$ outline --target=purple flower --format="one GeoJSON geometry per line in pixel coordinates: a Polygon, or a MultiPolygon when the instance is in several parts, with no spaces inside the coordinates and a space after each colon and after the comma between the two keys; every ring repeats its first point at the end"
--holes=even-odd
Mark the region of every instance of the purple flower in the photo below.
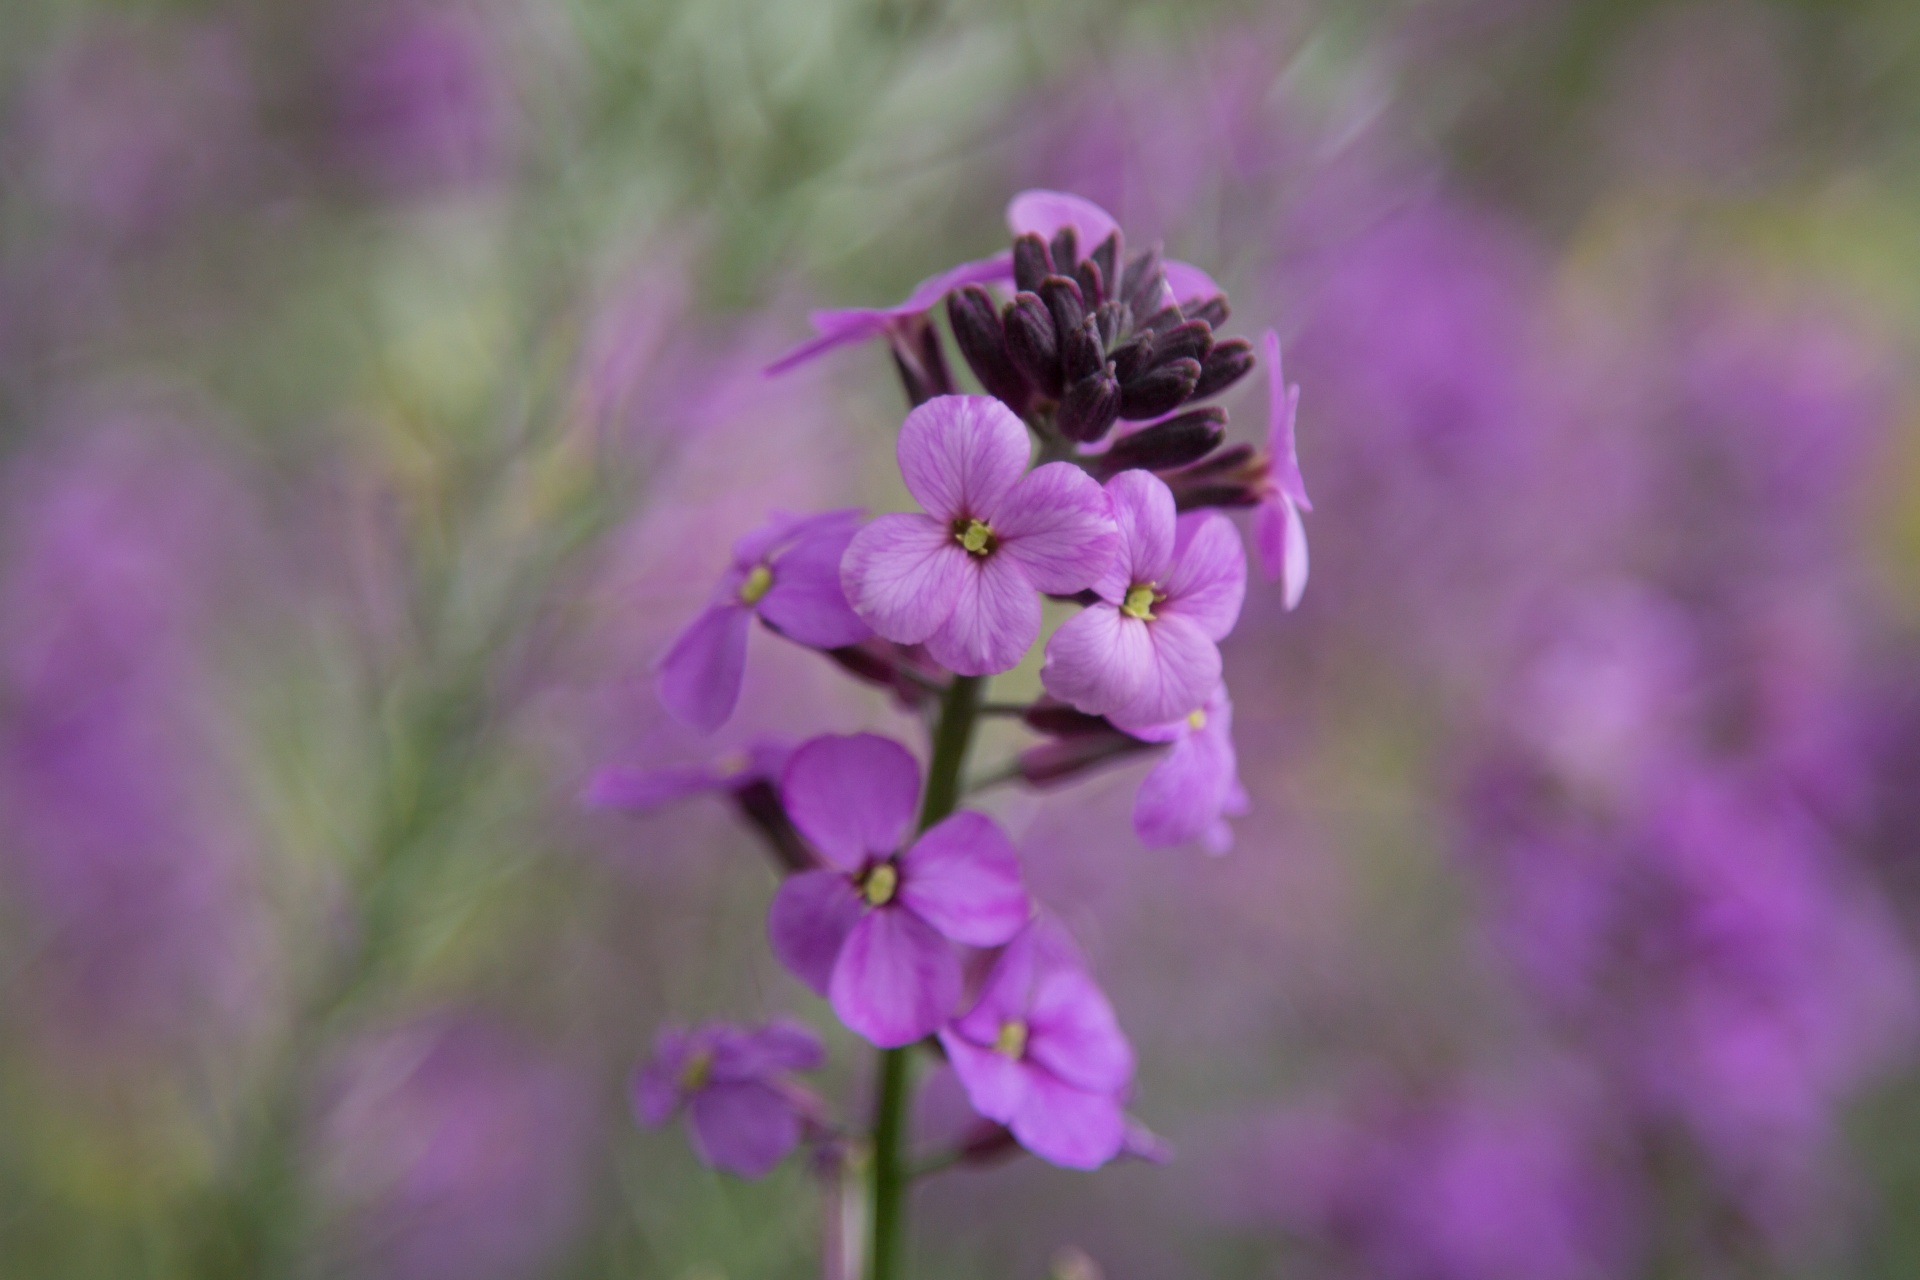
{"type": "Polygon", "coordinates": [[[972,1009],[940,1031],[940,1041],[973,1106],[983,1115],[1008,1126],[1021,1145],[1052,1164],[1093,1170],[1121,1153],[1128,1140],[1128,1122],[1121,1105],[1135,1070],[1132,1051],[1106,998],[1086,972],[1070,944],[1042,922],[1025,929],[999,957],[972,1009]]]}
{"type": "Polygon", "coordinates": [[[1186,716],[1161,725],[1131,729],[1130,733],[1141,740],[1172,743],[1171,751],[1146,775],[1136,796],[1132,822],[1142,842],[1154,846],[1171,846],[1198,839],[1213,853],[1224,853],[1233,846],[1233,832],[1224,817],[1244,815],[1251,806],[1237,774],[1237,757],[1231,735],[1232,707],[1224,683],[1218,685],[1204,703],[1186,716]]]}
{"type": "Polygon", "coordinates": [[[1307,545],[1300,512],[1312,510],[1298,463],[1295,432],[1299,387],[1285,385],[1278,334],[1269,329],[1262,338],[1269,385],[1268,455],[1271,471],[1254,516],[1254,537],[1263,572],[1270,581],[1282,581],[1285,608],[1296,608],[1307,584],[1309,568],[1307,545]]]}
{"type": "Polygon", "coordinates": [[[1217,645],[1236,623],[1245,591],[1245,553],[1233,524],[1215,511],[1176,517],[1174,497],[1163,480],[1137,469],[1115,476],[1106,487],[1120,531],[1121,551],[1093,586],[1100,600],[1063,625],[1049,641],[1040,677],[1049,692],[1090,714],[1106,715],[1122,726],[1166,724],[1201,706],[1221,679],[1221,660],[1217,645]]]}
{"type": "Polygon", "coordinates": [[[801,1137],[803,1119],[813,1103],[810,1096],[786,1079],[789,1072],[817,1070],[826,1060],[821,1042],[809,1028],[789,1019],[776,1019],[760,1029],[747,1029],[724,1023],[711,1023],[692,1030],[669,1026],[658,1033],[653,1060],[634,1073],[631,1089],[635,1114],[649,1127],[659,1127],[684,1107],[690,1141],[698,1157],[709,1166],[749,1178],[762,1177],[790,1153],[801,1137]]]}
{"type": "Polygon", "coordinates": [[[1012,278],[1011,254],[1004,251],[990,257],[962,263],[919,283],[903,302],[887,308],[861,308],[815,311],[808,316],[818,335],[787,352],[764,369],[767,376],[777,376],[841,346],[863,342],[886,333],[895,326],[931,310],[949,291],[966,285],[1005,282],[1012,278]]]}
{"type": "Polygon", "coordinates": [[[777,958],[817,992],[827,996],[845,1024],[883,1048],[909,1043],[935,1031],[949,1017],[961,994],[961,962],[949,942],[985,947],[1003,944],[1019,932],[1031,913],[1016,853],[994,821],[976,812],[957,812],[896,853],[914,817],[919,791],[918,767],[905,749],[889,739],[863,734],[819,737],[801,746],[789,762],[782,783],[783,799],[793,822],[830,866],[797,874],[784,881],[769,910],[769,937],[777,958]]]}
{"type": "Polygon", "coordinates": [[[711,604],[680,635],[659,664],[660,700],[677,719],[704,732],[716,729],[730,717],[738,701],[744,675],[749,619],[756,614],[772,629],[802,644],[826,650],[856,643],[870,634],[841,593],[839,565],[860,518],[856,510],[839,510],[802,518],[776,512],[767,523],[735,542],[732,563],[720,581],[711,604]]]}
{"type": "Polygon", "coordinates": [[[705,764],[679,765],[649,768],[630,766],[607,766],[594,773],[581,798],[588,807],[646,812],[690,796],[718,792],[734,793],[757,783],[774,781],[779,777],[791,752],[787,744],[769,739],[756,739],[742,751],[729,753],[705,764]]]}
{"type": "Polygon", "coordinates": [[[1070,594],[1098,581],[1112,560],[1116,534],[1107,498],[1087,474],[1068,463],[1049,463],[1024,474],[1030,453],[1026,428],[1003,404],[988,397],[950,396],[931,400],[908,414],[896,449],[905,484],[927,513],[884,515],[854,536],[842,565],[842,582],[856,612],[882,636],[902,644],[925,643],[933,658],[963,676],[997,673],[1015,666],[1038,635],[1042,617],[1037,593],[1070,594]]]}

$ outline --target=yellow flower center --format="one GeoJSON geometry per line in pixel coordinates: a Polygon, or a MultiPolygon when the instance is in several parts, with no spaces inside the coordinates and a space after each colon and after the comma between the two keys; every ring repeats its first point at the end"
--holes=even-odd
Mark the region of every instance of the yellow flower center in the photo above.
{"type": "Polygon", "coordinates": [[[1207,716],[1204,708],[1196,708],[1187,716],[1187,721],[1191,729],[1197,731],[1203,729],[1207,722],[1207,716]]]}
{"type": "Polygon", "coordinates": [[[1137,584],[1129,588],[1120,607],[1122,612],[1130,616],[1143,621],[1154,620],[1155,616],[1152,610],[1152,605],[1165,598],[1164,594],[1156,593],[1151,584],[1137,584]]]}
{"type": "Polygon", "coordinates": [[[1003,1023],[1000,1027],[993,1047],[996,1052],[1016,1062],[1023,1056],[1028,1038],[1028,1025],[1022,1020],[1012,1020],[1003,1023]]]}
{"type": "Polygon", "coordinates": [[[772,584],[773,578],[770,570],[764,563],[754,566],[739,588],[739,596],[742,602],[750,606],[756,604],[766,595],[772,584]]]}
{"type": "Polygon", "coordinates": [[[685,1063],[680,1073],[678,1081],[679,1089],[684,1093],[693,1093],[703,1088],[709,1080],[713,1063],[713,1054],[707,1050],[701,1050],[694,1053],[685,1063]]]}
{"type": "Polygon", "coordinates": [[[868,873],[861,885],[862,892],[869,905],[873,907],[883,906],[893,898],[898,888],[898,873],[891,863],[881,863],[868,873]]]}
{"type": "Polygon", "coordinates": [[[978,557],[983,557],[991,552],[996,544],[991,527],[979,519],[971,519],[964,528],[955,531],[956,538],[968,553],[978,557]]]}

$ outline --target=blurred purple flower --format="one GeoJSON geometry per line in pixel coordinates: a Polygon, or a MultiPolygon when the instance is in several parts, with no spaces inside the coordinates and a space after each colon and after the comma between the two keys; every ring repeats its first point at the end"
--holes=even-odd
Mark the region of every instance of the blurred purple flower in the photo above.
{"type": "Polygon", "coordinates": [[[785,879],[771,905],[767,931],[776,957],[814,990],[828,997],[844,1024],[884,1048],[906,1044],[931,1033],[947,1020],[961,995],[962,971],[951,942],[990,947],[1004,943],[1021,929],[1031,912],[1014,847],[993,820],[969,810],[953,814],[899,852],[915,815],[920,789],[918,767],[905,749],[889,739],[863,734],[814,738],[794,752],[782,781],[782,796],[794,824],[829,865],[827,869],[803,872],[785,879]]]}
{"type": "Polygon", "coordinates": [[[849,606],[840,583],[840,563],[860,521],[858,510],[843,510],[802,517],[776,512],[767,523],[735,542],[732,561],[716,589],[712,603],[682,632],[660,662],[658,688],[663,705],[686,725],[705,731],[717,729],[730,717],[738,701],[744,675],[749,622],[755,615],[777,632],[810,647],[830,649],[858,643],[871,633],[849,606]]]}
{"type": "Polygon", "coordinates": [[[749,1178],[761,1178],[789,1154],[801,1138],[803,1120],[815,1109],[814,1099],[787,1079],[792,1072],[817,1070],[825,1061],[824,1047],[810,1028],[789,1019],[777,1019],[760,1028],[744,1028],[725,1023],[710,1023],[691,1030],[671,1026],[658,1033],[653,1059],[635,1073],[631,1088],[635,1113],[645,1125],[658,1128],[684,1107],[690,1140],[699,1158],[709,1166],[749,1178]]]}
{"type": "Polygon", "coordinates": [[[1224,818],[1245,815],[1251,804],[1238,776],[1237,758],[1232,739],[1232,705],[1223,682],[1200,706],[1186,716],[1163,725],[1129,729],[1130,735],[1147,741],[1172,743],[1171,749],[1143,779],[1133,809],[1133,825],[1143,844],[1167,847],[1199,839],[1211,853],[1224,853],[1232,847],[1234,834],[1224,818]]]}
{"type": "Polygon", "coordinates": [[[1174,496],[1164,481],[1149,472],[1135,470],[1116,475],[1105,487],[1120,534],[1120,549],[1092,585],[1100,599],[1063,624],[1047,645],[1041,676],[1048,692],[1090,714],[1105,715],[1122,727],[1161,725],[1187,715],[1203,704],[1221,679],[1219,644],[1237,621],[1245,591],[1246,562],[1239,534],[1225,517],[1211,511],[1176,517],[1174,496]]]}
{"type": "MultiPolygon", "coordinates": [[[[1007,1126],[1024,1147],[1054,1164],[1093,1170],[1118,1155],[1129,1141],[1129,1123],[1121,1107],[1135,1071],[1133,1053],[1104,994],[1087,974],[1074,949],[1047,921],[1029,925],[1003,950],[973,1006],[940,1031],[940,1043],[976,1111],[1007,1126]]],[[[1140,1129],[1142,1153],[1157,1149],[1150,1136],[1140,1129]]]]}
{"type": "Polygon", "coordinates": [[[961,675],[985,675],[1014,667],[1037,637],[1042,623],[1038,593],[1068,594],[1091,586],[1110,563],[1116,537],[1107,499],[1095,481],[1070,463],[1050,463],[1026,472],[1031,447],[1024,424],[998,401],[985,396],[939,396],[909,413],[902,427],[897,453],[906,487],[927,513],[883,515],[854,536],[841,569],[847,596],[857,613],[885,638],[904,644],[924,643],[934,658],[961,675]]]}

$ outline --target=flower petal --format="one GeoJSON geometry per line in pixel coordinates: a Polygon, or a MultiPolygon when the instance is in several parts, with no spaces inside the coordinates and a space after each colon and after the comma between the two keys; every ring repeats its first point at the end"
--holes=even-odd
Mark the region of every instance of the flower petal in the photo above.
{"type": "MultiPolygon", "coordinates": [[[[1043,189],[1031,189],[1016,194],[1008,204],[1007,222],[1015,237],[1032,232],[1049,241],[1063,225],[1074,227],[1082,252],[1090,251],[1119,228],[1114,218],[1099,206],[1079,196],[1043,189]]],[[[1070,263],[1064,273],[1072,274],[1070,263]]]]}
{"type": "Polygon", "coordinates": [[[806,742],[790,757],[781,779],[781,798],[795,826],[829,862],[845,871],[856,872],[868,858],[889,856],[899,848],[915,815],[920,786],[919,767],[909,752],[897,742],[874,734],[822,735],[806,742]]]}
{"type": "Polygon", "coordinates": [[[1282,366],[1280,341],[1276,332],[1269,328],[1262,337],[1268,373],[1269,412],[1268,447],[1274,480],[1279,490],[1303,510],[1312,511],[1298,462],[1295,431],[1300,387],[1285,385],[1282,366]]]}
{"type": "Polygon", "coordinates": [[[948,1059],[974,1110],[984,1117],[1005,1124],[1022,1109],[1028,1098],[1028,1071],[1022,1064],[991,1048],[979,1045],[950,1029],[941,1030],[939,1037],[948,1059]]]}
{"type": "Polygon", "coordinates": [[[1028,1099],[1009,1125],[1017,1140],[1030,1152],[1058,1166],[1086,1170],[1096,1169],[1115,1157],[1122,1148],[1126,1135],[1125,1119],[1118,1100],[1108,1095],[1079,1089],[1042,1071],[1030,1072],[1028,1099]]]}
{"type": "Polygon", "coordinates": [[[1245,595],[1247,570],[1245,550],[1238,531],[1229,519],[1215,510],[1182,516],[1179,521],[1174,566],[1164,583],[1167,599],[1155,608],[1161,616],[1177,615],[1194,623],[1215,642],[1229,634],[1237,621],[1245,595]]]}
{"type": "Polygon", "coordinates": [[[948,938],[968,945],[985,947],[1003,944],[1020,931],[1031,915],[1031,904],[1023,886],[1018,855],[999,825],[982,813],[961,810],[927,831],[899,860],[899,901],[948,938]]]}
{"type": "Polygon", "coordinates": [[[1194,265],[1181,261],[1168,259],[1163,262],[1164,275],[1173,303],[1182,304],[1210,299],[1224,292],[1206,272],[1194,265]]]}
{"type": "Polygon", "coordinates": [[[960,593],[971,557],[955,540],[945,524],[925,515],[912,513],[881,516],[854,535],[840,567],[842,590],[857,615],[880,635],[901,644],[921,644],[947,620],[960,593]]]}
{"type": "Polygon", "coordinates": [[[935,397],[912,410],[903,422],[897,445],[898,462],[908,490],[929,514],[945,524],[967,516],[991,521],[992,515],[1026,469],[1031,451],[1026,426],[1003,404],[992,397],[955,395],[935,397]]]}
{"type": "Polygon", "coordinates": [[[1052,695],[1091,715],[1128,705],[1138,695],[1154,659],[1148,624],[1126,615],[1112,604],[1100,603],[1088,607],[1061,625],[1048,642],[1040,674],[1042,684],[1052,695]]]}
{"type": "Polygon", "coordinates": [[[850,606],[841,578],[841,566],[846,551],[857,530],[854,525],[827,526],[804,536],[770,563],[771,585],[757,606],[760,616],[786,637],[818,649],[831,649],[864,641],[872,632],[850,606]]]}
{"type": "Polygon", "coordinates": [[[657,690],[662,703],[673,717],[691,727],[707,733],[720,727],[731,715],[739,699],[745,668],[749,613],[737,604],[717,604],[705,609],[680,635],[659,664],[657,690]]]}
{"type": "Polygon", "coordinates": [[[997,554],[1011,556],[1021,565],[1029,581],[1039,591],[1066,595],[1086,589],[1102,579],[1114,560],[1119,538],[1108,499],[1101,487],[1083,470],[1063,461],[1040,466],[1020,479],[993,514],[990,522],[1001,544],[997,554]]]}
{"type": "Polygon", "coordinates": [[[654,1056],[633,1073],[629,1086],[631,1104],[638,1120],[647,1127],[657,1127],[669,1119],[682,1101],[679,1081],[689,1047],[688,1033],[679,1027],[666,1027],[656,1036],[654,1056]]]}
{"type": "Polygon", "coordinates": [[[778,1071],[813,1071],[825,1064],[825,1050],[819,1036],[809,1027],[795,1019],[779,1016],[748,1036],[766,1069],[778,1071]]]}
{"type": "Polygon", "coordinates": [[[1162,615],[1147,628],[1152,652],[1144,677],[1135,695],[1123,705],[1105,712],[1117,724],[1160,724],[1184,715],[1200,705],[1221,677],[1221,659],[1217,644],[1188,617],[1162,615]]]}
{"type": "Polygon", "coordinates": [[[1253,530],[1263,573],[1269,581],[1277,580],[1282,584],[1284,607],[1290,611],[1299,604],[1309,577],[1309,554],[1303,523],[1297,505],[1284,494],[1275,492],[1261,502],[1253,515],[1253,530]]]}
{"type": "Polygon", "coordinates": [[[764,369],[763,376],[774,377],[789,371],[841,346],[867,341],[884,333],[895,317],[891,310],[871,308],[814,311],[808,316],[817,336],[802,342],[784,353],[764,369]]]}
{"type": "Polygon", "coordinates": [[[947,1021],[961,993],[962,974],[959,959],[950,944],[914,913],[899,907],[889,906],[869,911],[849,936],[831,978],[828,995],[834,1010],[847,1026],[881,1048],[898,1047],[933,1033],[947,1021]]]}
{"type": "Polygon", "coordinates": [[[1035,983],[1029,1018],[1028,1055],[1066,1083],[1103,1093],[1118,1094],[1130,1083],[1134,1070],[1133,1050],[1119,1027],[1111,1003],[1090,976],[1074,966],[1052,966],[1035,983]]]}
{"type": "Polygon", "coordinates": [[[1094,586],[1104,598],[1118,605],[1131,585],[1143,583],[1164,583],[1173,568],[1177,526],[1175,500],[1169,487],[1150,471],[1127,470],[1107,481],[1106,490],[1119,534],[1119,549],[1107,573],[1094,586]]]}
{"type": "Polygon", "coordinates": [[[800,1136],[800,1121],[788,1097],[768,1084],[756,1081],[712,1084],[694,1094],[688,1105],[688,1124],[691,1142],[699,1158],[709,1166],[747,1178],[763,1177],[793,1150],[800,1136]]]}
{"type": "Polygon", "coordinates": [[[988,675],[1006,671],[1017,665],[1039,635],[1041,620],[1040,600],[1020,563],[999,552],[977,560],[960,551],[971,563],[946,623],[925,641],[929,653],[940,663],[960,675],[988,675]]]}
{"type": "Polygon", "coordinates": [[[849,934],[860,921],[863,906],[855,888],[845,875],[827,869],[792,874],[781,883],[770,905],[767,926],[770,947],[777,959],[807,986],[824,997],[828,991],[832,974],[849,934]]]}
{"type": "Polygon", "coordinates": [[[920,282],[904,301],[892,310],[897,314],[910,315],[929,310],[951,291],[969,284],[1009,283],[1012,279],[1012,256],[1010,250],[1003,250],[986,258],[967,261],[920,282]]]}
{"type": "Polygon", "coordinates": [[[679,799],[709,791],[724,789],[728,780],[709,765],[682,765],[657,768],[610,766],[597,770],[582,793],[582,803],[593,808],[613,808],[636,812],[645,812],[679,799]]]}
{"type": "Polygon", "coordinates": [[[1220,817],[1232,780],[1235,766],[1230,743],[1223,744],[1216,734],[1196,733],[1178,742],[1143,780],[1134,802],[1133,823],[1140,840],[1150,846],[1167,847],[1203,838],[1220,817]]]}

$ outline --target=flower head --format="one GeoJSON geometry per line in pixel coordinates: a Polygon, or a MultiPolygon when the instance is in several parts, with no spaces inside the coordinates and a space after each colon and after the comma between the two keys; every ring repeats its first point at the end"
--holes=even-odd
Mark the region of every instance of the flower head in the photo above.
{"type": "Polygon", "coordinates": [[[1278,334],[1269,329],[1262,338],[1268,369],[1269,419],[1268,435],[1269,473],[1254,514],[1254,537],[1263,572],[1270,581],[1282,581],[1285,607],[1291,611],[1298,603],[1307,583],[1309,567],[1307,544],[1300,512],[1312,510],[1298,463],[1295,432],[1299,387],[1285,385],[1278,334]]]}
{"type": "Polygon", "coordinates": [[[828,867],[793,875],[782,884],[769,910],[770,945],[783,964],[829,1000],[847,1026],[884,1048],[909,1043],[935,1031],[949,1017],[961,994],[961,963],[950,943],[995,947],[1017,934],[1031,914],[1016,853],[1001,829],[984,814],[957,812],[900,850],[916,811],[920,786],[918,767],[904,748],[889,739],[863,734],[814,738],[794,752],[782,780],[783,800],[792,819],[828,867]]]}
{"type": "Polygon", "coordinates": [[[725,1023],[711,1023],[692,1030],[671,1026],[658,1033],[654,1057],[634,1074],[631,1089],[635,1113],[647,1126],[658,1127],[684,1108],[690,1140],[698,1157],[709,1166],[750,1178],[763,1176],[782,1160],[798,1142],[812,1099],[787,1078],[791,1072],[816,1070],[825,1062],[824,1050],[817,1036],[802,1024],[778,1018],[761,1028],[744,1028],[725,1023]]]}
{"type": "Polygon", "coordinates": [[[681,633],[659,664],[659,693],[663,704],[678,720],[703,731],[715,730],[731,716],[739,697],[744,675],[749,619],[756,615],[775,631],[811,648],[830,649],[858,643],[870,632],[849,607],[840,587],[839,562],[860,518],[857,511],[842,510],[801,517],[776,512],[767,523],[735,542],[732,561],[717,587],[712,603],[681,633]]]}
{"type": "Polygon", "coordinates": [[[961,675],[986,675],[1013,668],[1037,637],[1041,620],[1038,592],[1063,594],[1081,591],[1098,580],[1112,559],[1117,535],[1106,497],[1090,476],[1068,463],[1049,463],[1026,473],[1030,449],[1025,427],[1003,404],[987,397],[953,396],[932,399],[907,415],[897,447],[904,483],[926,512],[882,516],[853,537],[842,565],[842,584],[855,612],[885,638],[904,644],[924,643],[934,658],[961,675]]]}
{"type": "Polygon", "coordinates": [[[1133,1079],[1134,1056],[1106,997],[1085,971],[1070,943],[1045,922],[1037,922],[1021,932],[999,957],[972,1009],[940,1031],[941,1043],[974,1108],[986,1117],[1007,1125],[1022,1146],[1054,1164],[1092,1170],[1117,1156],[1127,1144],[1130,1130],[1121,1102],[1133,1079]]]}
{"type": "Polygon", "coordinates": [[[1132,728],[1130,734],[1145,741],[1172,743],[1171,749],[1147,775],[1137,794],[1132,818],[1137,833],[1144,844],[1164,847],[1199,839],[1213,853],[1224,853],[1233,846],[1233,832],[1224,818],[1246,814],[1250,803],[1237,773],[1237,757],[1231,736],[1232,706],[1223,682],[1197,707],[1184,716],[1161,725],[1132,728]]]}
{"type": "Polygon", "coordinates": [[[1093,587],[1100,599],[1063,625],[1048,643],[1041,678],[1049,692],[1089,714],[1105,715],[1122,726],[1164,724],[1185,716],[1204,703],[1221,678],[1221,660],[1217,645],[1237,621],[1245,590],[1246,562],[1239,536],[1225,516],[1212,512],[1176,516],[1174,498],[1166,483],[1148,472],[1127,470],[1106,485],[1120,533],[1121,550],[1093,587]]]}

